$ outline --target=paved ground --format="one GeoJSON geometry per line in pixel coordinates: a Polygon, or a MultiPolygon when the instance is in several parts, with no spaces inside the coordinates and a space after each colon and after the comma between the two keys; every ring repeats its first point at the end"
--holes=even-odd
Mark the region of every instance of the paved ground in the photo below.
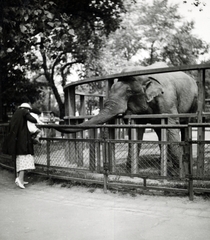
{"type": "Polygon", "coordinates": [[[198,197],[195,198],[194,202],[190,202],[187,197],[171,197],[155,196],[137,195],[133,197],[127,193],[126,194],[109,192],[105,195],[102,189],[98,189],[79,187],[64,188],[58,184],[50,186],[46,181],[41,182],[28,179],[32,181],[23,191],[14,185],[13,174],[0,168],[0,240],[88,240],[147,240],[190,240],[210,240],[210,200],[206,201],[198,197]]]}

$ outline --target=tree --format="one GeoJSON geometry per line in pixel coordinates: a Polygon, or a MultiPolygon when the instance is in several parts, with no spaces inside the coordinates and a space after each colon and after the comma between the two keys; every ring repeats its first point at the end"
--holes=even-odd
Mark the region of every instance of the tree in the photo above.
{"type": "MultiPolygon", "coordinates": [[[[120,14],[124,9],[122,0],[70,0],[55,0],[49,1],[39,0],[23,1],[19,0],[13,1],[9,1],[3,4],[1,12],[3,17],[1,22],[3,50],[1,54],[2,59],[6,59],[5,63],[12,62],[11,68],[18,67],[22,72],[24,77],[28,71],[37,74],[44,75],[58,103],[60,113],[62,118],[64,114],[64,105],[56,84],[56,78],[60,78],[63,86],[66,82],[66,75],[74,64],[81,64],[86,67],[91,60],[97,57],[99,48],[102,42],[103,36],[107,36],[119,26],[120,20],[120,14]],[[11,58],[16,54],[16,58],[11,58]]],[[[4,76],[8,76],[9,69],[7,66],[4,76]]]]}
{"type": "Polygon", "coordinates": [[[19,0],[13,1],[7,0],[9,1],[1,1],[0,16],[0,40],[1,44],[0,53],[0,104],[1,113],[0,111],[0,119],[2,120],[3,116],[2,109],[2,104],[11,111],[13,107],[14,107],[20,104],[24,95],[28,95],[30,99],[27,99],[32,102],[36,101],[40,96],[41,85],[32,82],[25,76],[24,67],[25,61],[24,57],[24,53],[29,49],[28,47],[30,42],[20,30],[20,19],[23,18],[22,13],[25,14],[19,8],[20,4],[24,4],[19,0]]]}
{"type": "Polygon", "coordinates": [[[152,4],[138,0],[135,6],[131,5],[128,12],[124,13],[123,20],[120,28],[110,36],[109,40],[104,50],[104,58],[106,58],[107,52],[115,58],[118,56],[114,65],[117,65],[117,71],[119,71],[127,61],[127,65],[132,64],[139,64],[139,62],[144,65],[148,65],[158,61],[163,61],[173,65],[194,64],[199,56],[207,52],[209,45],[194,35],[193,36],[194,22],[185,22],[178,12],[178,5],[176,4],[169,5],[167,0],[154,0],[152,4]],[[119,63],[123,60],[124,60],[123,64],[119,63]]]}
{"type": "Polygon", "coordinates": [[[176,66],[177,65],[183,65],[196,64],[198,57],[208,52],[208,44],[207,44],[200,39],[195,36],[194,37],[191,33],[194,27],[194,22],[189,22],[191,23],[184,23],[177,31],[175,35],[173,35],[169,36],[169,40],[168,45],[165,45],[161,53],[164,60],[169,62],[176,66]]]}

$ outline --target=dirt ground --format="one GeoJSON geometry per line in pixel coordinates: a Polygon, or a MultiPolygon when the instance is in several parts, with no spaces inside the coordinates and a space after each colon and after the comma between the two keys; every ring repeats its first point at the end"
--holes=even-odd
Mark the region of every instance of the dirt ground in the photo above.
{"type": "Polygon", "coordinates": [[[209,240],[210,232],[210,200],[206,200],[200,197],[195,197],[194,201],[190,202],[187,197],[175,197],[144,195],[113,191],[108,191],[106,195],[101,188],[67,185],[64,187],[63,183],[52,184],[52,182],[41,179],[37,180],[32,174],[28,175],[29,185],[24,189],[19,189],[14,183],[14,177],[12,173],[0,168],[0,240],[63,240],[125,240],[165,240],[189,240],[209,240]]]}

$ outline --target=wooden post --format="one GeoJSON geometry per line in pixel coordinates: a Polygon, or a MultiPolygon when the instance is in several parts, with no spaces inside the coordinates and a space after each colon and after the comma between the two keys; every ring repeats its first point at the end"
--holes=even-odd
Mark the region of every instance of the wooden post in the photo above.
{"type": "MultiPolygon", "coordinates": [[[[66,153],[65,155],[70,164],[75,164],[77,159],[76,142],[74,141],[75,142],[71,141],[67,141],[66,148],[66,153]]],[[[71,139],[76,138],[76,133],[73,133],[69,134],[69,135],[71,139]]],[[[70,125],[75,125],[75,119],[70,119],[69,122],[70,125]]]]}
{"type": "MultiPolygon", "coordinates": [[[[115,139],[120,139],[120,128],[116,128],[115,131],[115,139]]],[[[120,124],[120,118],[116,118],[115,120],[115,124],[118,125],[120,124]]]]}
{"type": "Polygon", "coordinates": [[[65,116],[69,116],[69,103],[70,99],[69,101],[70,96],[69,93],[69,89],[68,89],[64,91],[64,95],[65,103],[64,101],[65,109],[65,116]]]}
{"type": "MultiPolygon", "coordinates": [[[[68,88],[68,91],[65,91],[65,111],[67,115],[68,113],[68,117],[71,116],[75,116],[76,107],[75,106],[75,86],[72,86],[68,88]]],[[[65,146],[65,157],[66,161],[67,161],[71,164],[76,162],[76,158],[75,145],[73,142],[66,141],[65,146]]],[[[70,125],[75,123],[73,120],[69,119],[68,120],[68,124],[70,124],[70,125]]],[[[75,132],[74,134],[69,134],[67,135],[75,139],[76,136],[75,132]]]]}
{"type": "MultiPolygon", "coordinates": [[[[115,172],[116,167],[115,154],[115,143],[108,142],[110,143],[107,144],[108,150],[108,155],[109,163],[109,167],[111,172],[115,172]]],[[[109,128],[108,131],[109,132],[108,137],[110,139],[115,139],[115,128],[109,128]]],[[[115,124],[116,124],[117,119],[116,119],[111,122],[108,123],[115,124]]]]}
{"type": "Polygon", "coordinates": [[[97,166],[97,173],[100,173],[101,171],[101,142],[96,142],[96,152],[97,166]]]}
{"type": "Polygon", "coordinates": [[[188,167],[189,174],[188,172],[189,180],[188,188],[189,194],[189,200],[191,200],[192,201],[194,197],[193,184],[193,152],[192,147],[193,149],[192,144],[192,127],[189,126],[188,129],[188,136],[189,152],[189,169],[188,167]]]}
{"type": "MultiPolygon", "coordinates": [[[[96,151],[97,167],[97,172],[100,173],[101,171],[101,141],[97,141],[96,144],[96,151]]],[[[96,129],[95,136],[98,138],[96,139],[100,138],[101,132],[101,128],[98,132],[98,129],[96,129]]]]}
{"type": "Polygon", "coordinates": [[[80,104],[79,115],[82,116],[80,115],[84,116],[85,114],[85,96],[84,95],[80,95],[80,104]]]}
{"type": "MultiPolygon", "coordinates": [[[[114,151],[115,153],[115,147],[114,145],[109,143],[110,144],[106,143],[107,149],[107,156],[108,158],[110,171],[115,171],[115,156],[114,151]]],[[[110,90],[112,86],[114,83],[114,79],[110,79],[110,80],[106,82],[106,100],[109,96],[110,90]]],[[[110,139],[114,139],[115,134],[115,130],[110,128],[108,130],[108,138],[110,139]]],[[[102,108],[102,99],[100,99],[100,105],[102,108]]],[[[108,122],[111,123],[111,121],[108,122]]]]}
{"type": "MultiPolygon", "coordinates": [[[[203,118],[202,114],[205,109],[205,69],[202,69],[198,70],[199,79],[198,84],[198,123],[203,123],[203,118]]],[[[198,154],[197,163],[197,175],[200,177],[202,177],[204,173],[204,150],[205,130],[203,127],[199,127],[198,129],[197,136],[198,143],[197,148],[197,156],[198,154]]]]}
{"type": "Polygon", "coordinates": [[[107,143],[108,135],[108,129],[104,128],[102,128],[100,134],[101,132],[102,146],[102,151],[103,165],[104,181],[104,192],[107,193],[108,177],[109,166],[108,151],[108,141],[107,143]]]}
{"type": "MultiPolygon", "coordinates": [[[[75,147],[76,159],[75,158],[78,167],[82,167],[84,163],[83,160],[83,155],[84,143],[80,141],[76,141],[75,143],[75,147]]],[[[76,133],[76,139],[82,139],[84,134],[82,130],[81,132],[76,133]]],[[[79,124],[83,122],[83,119],[78,119],[76,122],[76,124],[79,124]]]]}
{"type": "Polygon", "coordinates": [[[107,140],[107,138],[108,130],[104,128],[103,131],[103,141],[104,139],[103,148],[103,152],[102,150],[103,157],[103,161],[104,177],[104,192],[107,193],[108,177],[109,166],[110,162],[109,164],[108,153],[108,144],[106,140],[107,140]]]}
{"type": "Polygon", "coordinates": [[[185,135],[185,139],[181,141],[184,141],[183,154],[183,172],[182,176],[184,177],[190,173],[189,166],[190,168],[190,145],[189,141],[192,141],[188,138],[190,137],[189,134],[189,129],[190,127],[184,129],[185,132],[184,137],[185,135]]]}
{"type": "Polygon", "coordinates": [[[91,140],[89,144],[89,170],[93,172],[94,170],[95,172],[95,159],[96,155],[95,146],[94,142],[91,141],[95,138],[95,133],[94,129],[90,129],[88,130],[89,134],[89,139],[91,140]]]}
{"type": "Polygon", "coordinates": [[[103,97],[99,97],[99,109],[101,110],[103,107],[103,97]]]}
{"type": "Polygon", "coordinates": [[[107,193],[108,179],[108,171],[106,170],[104,170],[104,193],[107,193]]]}
{"type": "MultiPolygon", "coordinates": [[[[166,144],[162,143],[161,146],[161,155],[160,153],[161,157],[161,176],[167,176],[167,150],[168,148],[167,143],[166,144]]],[[[162,128],[161,131],[161,140],[162,142],[167,142],[167,131],[166,128],[162,128]]],[[[161,124],[164,125],[166,124],[166,119],[162,118],[164,119],[161,119],[161,124]]]]}
{"type": "MultiPolygon", "coordinates": [[[[131,143],[131,173],[133,174],[137,174],[138,172],[138,161],[139,163],[138,144],[136,143],[131,143]]],[[[132,128],[131,131],[131,140],[137,140],[137,130],[136,128],[132,128]]],[[[131,124],[135,124],[135,120],[133,118],[131,121],[131,124]]]]}
{"type": "Polygon", "coordinates": [[[69,116],[75,116],[76,109],[75,98],[75,86],[71,86],[71,88],[69,88],[68,104],[69,110],[69,116]]]}
{"type": "Polygon", "coordinates": [[[47,176],[49,176],[50,160],[50,141],[48,138],[47,143],[47,176]]]}

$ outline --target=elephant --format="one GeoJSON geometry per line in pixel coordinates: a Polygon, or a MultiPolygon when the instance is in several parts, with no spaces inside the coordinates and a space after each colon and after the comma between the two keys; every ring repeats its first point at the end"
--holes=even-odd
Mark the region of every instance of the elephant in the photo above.
{"type": "MultiPolygon", "coordinates": [[[[110,90],[108,99],[105,101],[103,109],[99,112],[100,113],[89,120],[77,126],[88,126],[105,123],[120,114],[128,115],[132,114],[170,114],[189,113],[193,113],[197,111],[197,104],[198,88],[195,80],[184,72],[178,71],[180,72],[174,72],[154,74],[134,76],[127,76],[119,78],[112,86],[110,90]]],[[[158,62],[146,67],[141,66],[125,68],[122,72],[129,72],[133,71],[169,67],[165,62],[158,62]]],[[[179,160],[181,157],[181,151],[174,144],[170,144],[171,152],[174,156],[173,165],[174,168],[179,168],[179,160]]],[[[173,142],[180,141],[180,129],[167,129],[168,141],[173,142]]],[[[148,115],[148,119],[139,119],[137,124],[144,123],[158,123],[159,120],[150,119],[148,115]]],[[[169,118],[168,124],[179,124],[179,118],[169,118]]],[[[62,128],[57,130],[67,133],[73,132],[73,129],[62,128]]],[[[159,139],[161,138],[161,129],[155,129],[159,139]]],[[[142,131],[139,136],[143,136],[142,131]]],[[[129,168],[129,161],[127,164],[129,168]]]]}

